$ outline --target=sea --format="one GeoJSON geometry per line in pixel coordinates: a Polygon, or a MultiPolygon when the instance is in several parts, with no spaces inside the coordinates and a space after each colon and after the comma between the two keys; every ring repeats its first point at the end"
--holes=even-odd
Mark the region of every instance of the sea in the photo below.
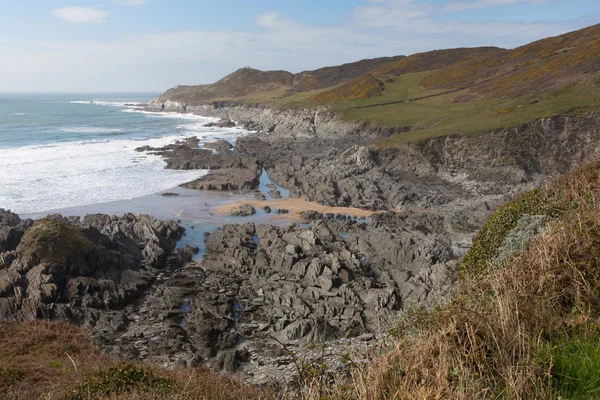
{"type": "MultiPolygon", "coordinates": [[[[228,128],[206,127],[207,123],[217,121],[213,118],[189,114],[145,112],[135,105],[155,97],[157,93],[135,93],[81,94],[0,94],[0,208],[8,209],[24,217],[39,218],[51,213],[80,216],[92,213],[123,214],[128,212],[150,214],[160,219],[176,219],[186,228],[187,234],[181,245],[190,244],[201,248],[202,254],[204,234],[226,223],[247,222],[241,217],[216,215],[211,211],[223,203],[240,200],[240,196],[227,193],[188,190],[178,187],[183,183],[196,179],[208,172],[203,170],[183,171],[166,170],[162,157],[135,151],[141,146],[159,147],[190,137],[199,137],[200,143],[222,139],[234,144],[237,138],[250,133],[241,127],[228,128]],[[175,192],[179,196],[173,197],[160,196],[165,192],[175,192]]],[[[261,188],[271,181],[263,173],[261,188]]],[[[266,220],[266,216],[259,212],[253,220],[266,220]]]]}

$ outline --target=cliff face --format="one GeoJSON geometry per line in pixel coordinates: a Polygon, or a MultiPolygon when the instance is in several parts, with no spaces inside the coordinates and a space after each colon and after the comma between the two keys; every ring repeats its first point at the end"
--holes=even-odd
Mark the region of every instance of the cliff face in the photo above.
{"type": "Polygon", "coordinates": [[[394,133],[402,131],[402,127],[389,129],[374,125],[347,121],[346,122],[324,107],[280,110],[266,107],[251,107],[234,103],[223,102],[210,105],[190,106],[184,103],[165,100],[160,96],[149,101],[146,105],[148,111],[190,113],[207,116],[229,119],[240,125],[257,132],[266,137],[279,138],[307,138],[338,139],[350,136],[357,140],[362,138],[371,142],[378,138],[386,137],[394,133]]]}
{"type": "MultiPolygon", "coordinates": [[[[179,112],[188,112],[230,119],[256,132],[250,139],[242,139],[239,144],[243,150],[262,160],[266,167],[271,169],[282,185],[303,187],[299,177],[312,161],[320,165],[315,172],[322,176],[328,168],[342,170],[346,176],[348,171],[342,158],[334,158],[328,161],[320,159],[332,151],[339,155],[354,145],[370,146],[373,160],[373,169],[384,172],[382,179],[405,180],[411,176],[421,179],[438,179],[453,184],[458,181],[473,182],[482,187],[490,188],[493,183],[505,187],[535,182],[557,173],[563,173],[575,166],[592,160],[596,155],[600,140],[600,113],[591,113],[581,116],[554,116],[477,135],[465,135],[455,134],[422,141],[417,144],[407,143],[395,149],[379,149],[375,144],[378,140],[412,128],[385,128],[372,124],[344,121],[325,108],[282,110],[234,105],[187,107],[179,103],[168,102],[162,103],[156,99],[149,103],[149,109],[179,112]],[[304,159],[294,169],[293,157],[304,159]],[[285,168],[277,166],[279,157],[285,168]],[[256,141],[265,142],[265,146],[255,144],[256,141]]],[[[309,198],[335,204],[361,206],[365,205],[324,199],[316,193],[309,198]]],[[[498,187],[490,190],[496,192],[504,190],[498,187]]],[[[306,187],[314,186],[309,182],[306,187]]]]}

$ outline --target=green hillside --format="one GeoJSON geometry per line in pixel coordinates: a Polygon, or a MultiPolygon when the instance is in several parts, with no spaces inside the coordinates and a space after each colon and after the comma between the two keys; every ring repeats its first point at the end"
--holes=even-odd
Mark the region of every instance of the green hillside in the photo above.
{"type": "Polygon", "coordinates": [[[328,107],[345,120],[365,122],[390,128],[401,126],[406,133],[394,135],[379,144],[384,147],[392,147],[401,143],[456,133],[473,134],[501,127],[512,126],[557,114],[579,114],[600,110],[600,24],[585,29],[545,39],[511,50],[489,47],[440,50],[416,54],[406,57],[380,58],[295,74],[283,71],[260,71],[249,68],[239,70],[212,85],[176,87],[166,92],[159,98],[194,105],[221,102],[278,108],[295,108],[328,107]]]}

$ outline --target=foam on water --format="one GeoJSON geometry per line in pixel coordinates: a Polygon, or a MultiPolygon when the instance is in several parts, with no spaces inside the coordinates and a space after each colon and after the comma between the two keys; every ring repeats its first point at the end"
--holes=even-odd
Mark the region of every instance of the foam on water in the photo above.
{"type": "Polygon", "coordinates": [[[166,118],[184,120],[192,120],[201,122],[205,123],[215,122],[219,121],[219,118],[213,117],[209,117],[192,114],[187,113],[187,114],[182,113],[170,112],[159,112],[147,111],[136,108],[130,107],[132,108],[125,108],[122,112],[144,114],[150,117],[155,118],[166,118]]]}
{"type": "Polygon", "coordinates": [[[134,107],[136,106],[127,105],[132,103],[124,102],[113,101],[91,100],[73,100],[68,103],[75,104],[97,105],[113,106],[116,107],[134,107]]]}
{"type": "MultiPolygon", "coordinates": [[[[0,208],[6,208],[22,214],[41,212],[57,209],[133,199],[170,189],[178,185],[198,178],[208,171],[176,171],[164,169],[165,163],[162,157],[134,151],[139,147],[145,146],[160,147],[188,137],[197,136],[201,143],[218,139],[234,142],[236,138],[248,132],[240,128],[227,128],[207,127],[203,126],[218,119],[187,114],[161,113],[149,113],[133,108],[124,108],[125,102],[102,101],[66,100],[60,111],[66,116],[58,120],[54,130],[30,131],[38,137],[49,135],[58,138],[38,144],[14,146],[15,138],[8,146],[0,147],[0,208]],[[118,110],[116,114],[93,111],[120,106],[124,111],[137,113],[137,117],[120,118],[118,110]],[[81,107],[80,103],[94,105],[100,108],[81,107]]],[[[28,114],[36,115],[36,109],[32,108],[28,114]]],[[[20,125],[13,125],[12,129],[18,130],[20,125]]],[[[29,144],[37,141],[31,136],[29,144]]],[[[46,126],[40,123],[34,126],[46,126]]]]}
{"type": "Polygon", "coordinates": [[[140,141],[136,140],[118,140],[99,142],[70,143],[57,145],[39,146],[0,150],[0,170],[4,171],[0,176],[0,205],[20,213],[28,213],[70,206],[83,205],[135,198],[167,189],[202,176],[207,171],[172,171],[163,169],[165,164],[161,157],[136,152],[135,148],[146,145],[155,146],[163,146],[183,137],[173,136],[140,141]]]}

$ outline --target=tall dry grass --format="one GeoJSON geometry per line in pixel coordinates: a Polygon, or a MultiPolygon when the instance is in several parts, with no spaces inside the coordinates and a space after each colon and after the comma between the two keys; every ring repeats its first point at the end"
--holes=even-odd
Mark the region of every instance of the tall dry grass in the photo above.
{"type": "MultiPolygon", "coordinates": [[[[400,327],[395,348],[366,367],[353,369],[350,376],[336,382],[335,388],[323,393],[310,393],[304,398],[317,399],[497,399],[545,399],[558,398],[560,394],[554,384],[555,380],[552,356],[543,358],[544,350],[561,341],[590,340],[597,344],[600,300],[600,164],[592,164],[566,175],[536,193],[535,207],[522,207],[509,204],[501,213],[535,209],[555,217],[546,227],[545,233],[534,240],[527,249],[495,265],[490,261],[494,252],[484,248],[481,255],[489,257],[483,269],[481,261],[471,263],[473,267],[464,269],[453,300],[448,304],[437,309],[413,314],[400,327]]],[[[488,227],[489,231],[506,233],[510,228],[511,218],[501,217],[496,220],[508,226],[494,231],[495,227],[488,227]]],[[[499,245],[502,241],[495,238],[485,243],[499,245]]],[[[600,388],[586,388],[587,393],[596,393],[600,388]]]]}
{"type": "Polygon", "coordinates": [[[203,368],[189,368],[176,371],[167,370],[158,366],[132,362],[128,363],[102,354],[82,328],[63,322],[34,321],[26,323],[0,323],[0,399],[16,399],[20,400],[41,399],[51,400],[55,399],[86,400],[98,399],[151,400],[176,399],[181,400],[208,400],[273,399],[273,393],[249,387],[238,380],[223,378],[203,368]]]}

